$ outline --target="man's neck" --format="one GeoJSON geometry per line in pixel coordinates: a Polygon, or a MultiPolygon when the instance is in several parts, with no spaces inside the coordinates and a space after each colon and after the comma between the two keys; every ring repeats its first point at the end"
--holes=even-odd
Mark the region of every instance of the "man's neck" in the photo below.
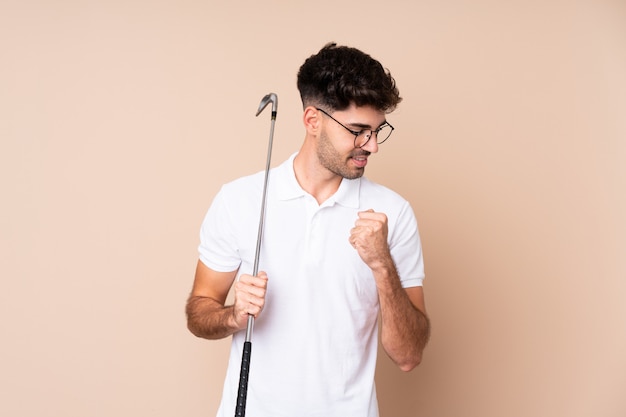
{"type": "Polygon", "coordinates": [[[293,167],[297,181],[302,188],[304,190],[315,198],[319,205],[336,193],[343,179],[339,176],[329,171],[320,164],[315,153],[308,151],[303,147],[295,158],[293,167]]]}

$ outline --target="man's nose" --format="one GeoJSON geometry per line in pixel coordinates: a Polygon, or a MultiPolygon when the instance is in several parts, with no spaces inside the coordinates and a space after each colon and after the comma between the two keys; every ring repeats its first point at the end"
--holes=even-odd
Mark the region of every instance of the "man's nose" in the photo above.
{"type": "Polygon", "coordinates": [[[372,132],[371,136],[369,139],[361,148],[371,153],[377,153],[378,151],[379,146],[377,142],[377,137],[376,133],[372,132]]]}

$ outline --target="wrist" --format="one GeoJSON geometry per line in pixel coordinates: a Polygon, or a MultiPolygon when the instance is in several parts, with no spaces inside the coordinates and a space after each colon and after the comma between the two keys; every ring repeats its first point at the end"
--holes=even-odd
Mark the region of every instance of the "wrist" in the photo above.
{"type": "Polygon", "coordinates": [[[371,270],[375,277],[385,277],[397,275],[395,264],[390,256],[380,259],[370,265],[369,265],[371,270]]]}
{"type": "Polygon", "coordinates": [[[399,276],[396,269],[395,265],[392,260],[391,262],[383,262],[376,266],[371,269],[378,288],[380,293],[381,292],[387,291],[392,292],[400,288],[401,288],[399,276]]]}

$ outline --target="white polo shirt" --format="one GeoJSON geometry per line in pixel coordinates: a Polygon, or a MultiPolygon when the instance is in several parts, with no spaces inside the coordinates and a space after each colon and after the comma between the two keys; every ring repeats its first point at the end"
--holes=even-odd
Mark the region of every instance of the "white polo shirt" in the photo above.
{"type": "MultiPolygon", "coordinates": [[[[269,278],[265,309],[255,321],[253,336],[246,413],[250,417],[377,417],[378,409],[374,381],[378,340],[378,294],[371,271],[347,240],[359,212],[370,208],[388,216],[388,241],[403,287],[421,286],[424,275],[421,245],[416,221],[409,203],[396,193],[367,179],[343,180],[337,192],[321,205],[298,185],[293,168],[294,154],[284,163],[270,171],[259,271],[265,271],[269,278]]],[[[201,261],[211,269],[224,272],[239,269],[239,273],[252,273],[257,239],[264,171],[224,185],[216,196],[202,224],[199,252],[201,261]]],[[[218,416],[233,416],[235,410],[245,331],[233,334],[231,352],[218,416]]]]}

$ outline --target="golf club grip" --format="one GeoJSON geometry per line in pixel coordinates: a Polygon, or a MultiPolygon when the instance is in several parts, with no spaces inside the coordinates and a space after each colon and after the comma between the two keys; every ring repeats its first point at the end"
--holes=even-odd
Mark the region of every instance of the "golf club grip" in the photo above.
{"type": "Polygon", "coordinates": [[[235,413],[235,417],[244,417],[245,413],[247,396],[248,380],[250,366],[251,352],[251,342],[247,340],[244,344],[242,358],[240,377],[238,395],[237,400],[237,404],[235,413]]]}

